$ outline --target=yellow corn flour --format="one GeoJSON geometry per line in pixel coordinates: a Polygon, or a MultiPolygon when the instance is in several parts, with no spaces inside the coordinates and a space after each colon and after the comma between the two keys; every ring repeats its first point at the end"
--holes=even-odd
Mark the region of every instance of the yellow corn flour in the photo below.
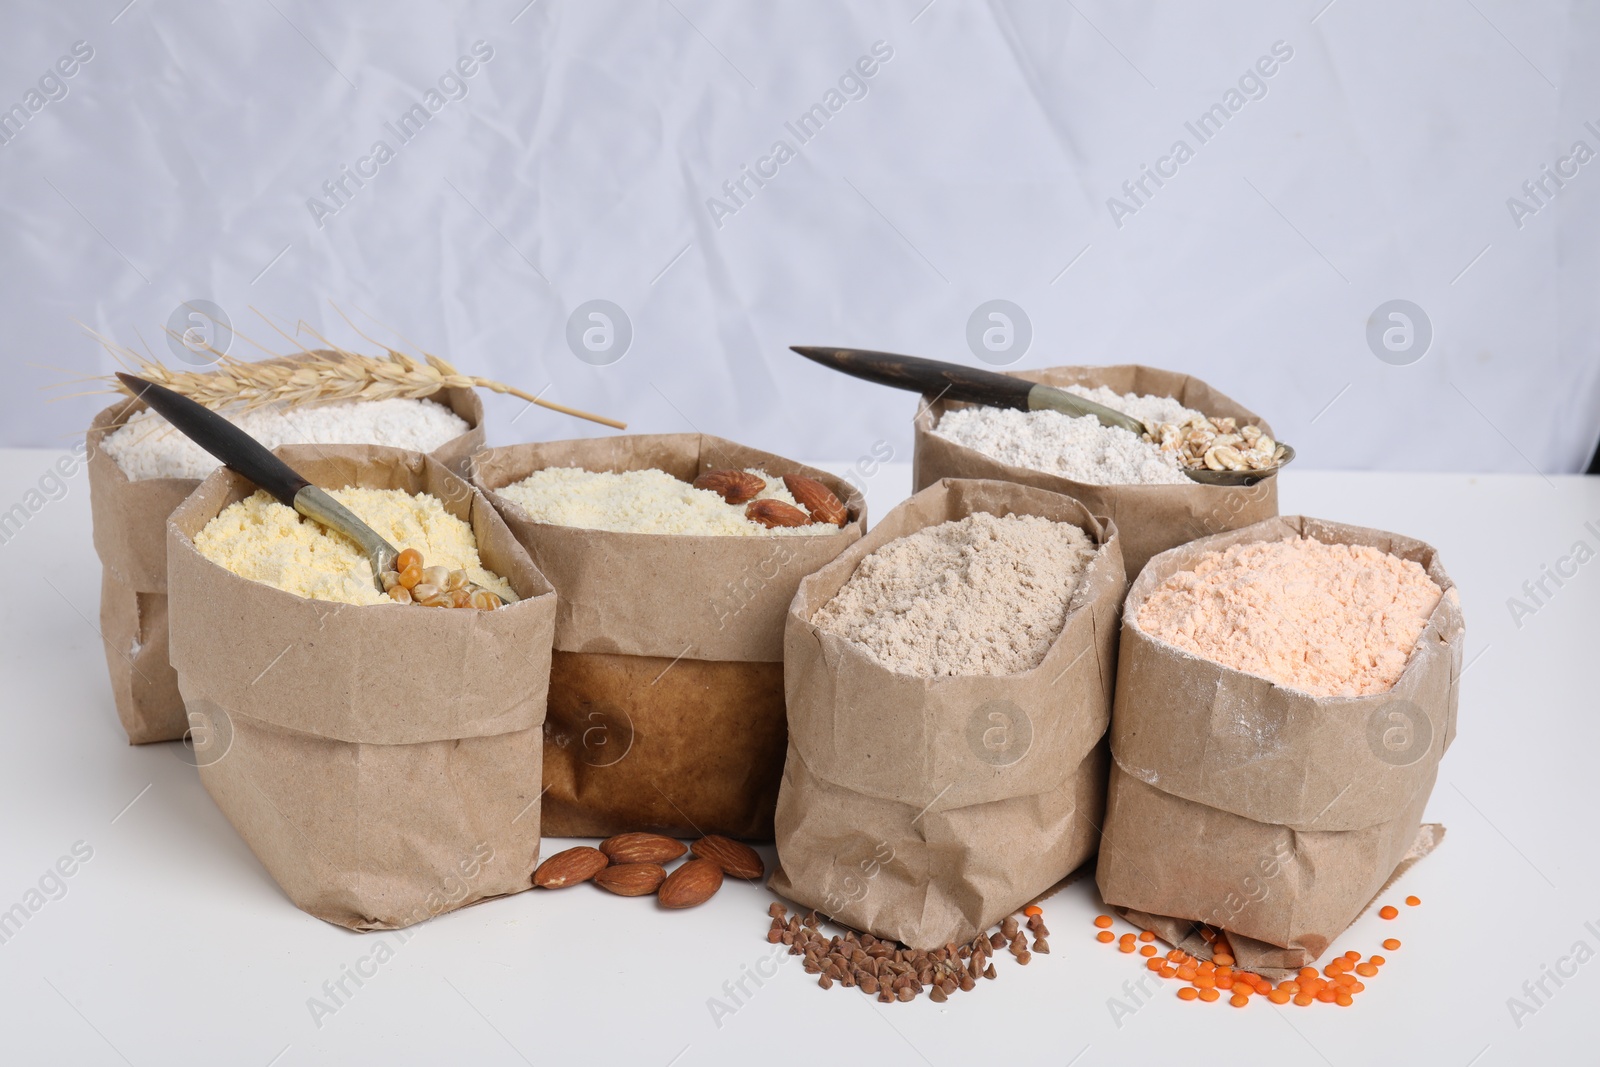
{"type": "MultiPolygon", "coordinates": [[[[242,577],[261,582],[305,598],[360,605],[395,603],[375,586],[371,563],[355,542],[304,517],[260,490],[228,507],[206,525],[194,539],[197,550],[209,560],[242,577]]],[[[471,581],[497,593],[508,602],[517,598],[505,580],[483,568],[471,527],[449,513],[435,496],[389,489],[346,488],[327,491],[398,549],[414,548],[422,553],[425,565],[466,570],[471,581]]]]}

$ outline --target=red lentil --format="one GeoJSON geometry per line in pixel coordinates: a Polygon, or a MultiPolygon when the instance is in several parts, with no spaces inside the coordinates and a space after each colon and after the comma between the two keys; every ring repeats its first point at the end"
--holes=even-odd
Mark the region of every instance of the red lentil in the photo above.
{"type": "MultiPolygon", "coordinates": [[[[1352,949],[1330,958],[1320,972],[1313,966],[1300,967],[1295,975],[1275,984],[1257,973],[1234,968],[1235,958],[1224,931],[1203,925],[1198,931],[1203,942],[1210,944],[1214,956],[1204,961],[1174,946],[1162,954],[1153,930],[1115,935],[1109,930],[1110,916],[1096,917],[1097,939],[1103,943],[1116,942],[1120,952],[1130,954],[1136,951],[1144,958],[1147,969],[1163,979],[1175,979],[1184,983],[1176,992],[1180,1000],[1210,1002],[1225,998],[1232,1007],[1244,1007],[1256,995],[1275,1005],[1309,1006],[1320,1002],[1348,1008],[1367,986],[1360,978],[1373,979],[1387,960],[1381,955],[1364,956],[1352,949]]],[[[1401,946],[1397,938],[1384,939],[1383,948],[1392,952],[1401,946]]],[[[1387,919],[1398,915],[1398,910],[1386,905],[1378,914],[1387,919]]]]}

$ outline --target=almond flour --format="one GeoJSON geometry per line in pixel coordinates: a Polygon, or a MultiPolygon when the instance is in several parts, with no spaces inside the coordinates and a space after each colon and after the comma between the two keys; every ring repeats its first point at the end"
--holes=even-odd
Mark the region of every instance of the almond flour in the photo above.
{"type": "Polygon", "coordinates": [[[824,523],[770,527],[746,517],[750,501],[772,500],[795,509],[797,502],[780,479],[756,468],[748,471],[765,485],[754,497],[738,496],[739,504],[731,504],[717,490],[695,487],[662,470],[650,469],[620,472],[593,472],[575,467],[555,467],[533,472],[527,478],[498,490],[499,495],[524,509],[534,522],[614,532],[733,536],[802,536],[838,533],[839,527],[824,523]]]}
{"type": "Polygon", "coordinates": [[[1065,624],[1068,603],[1098,549],[1079,527],[1035,516],[1011,515],[1002,517],[980,512],[919,531],[887,543],[866,557],[838,593],[813,616],[812,622],[824,631],[857,643],[889,670],[919,677],[1010,674],[1030,670],[1042,661],[1065,624]]]}
{"type": "Polygon", "coordinates": [[[1418,564],[1368,546],[1325,543],[1304,537],[1290,540],[1240,544],[1206,555],[1193,569],[1172,575],[1149,595],[1137,614],[1137,625],[1151,635],[1192,654],[1315,696],[1361,696],[1388,691],[1399,679],[1443,592],[1418,564]]]}

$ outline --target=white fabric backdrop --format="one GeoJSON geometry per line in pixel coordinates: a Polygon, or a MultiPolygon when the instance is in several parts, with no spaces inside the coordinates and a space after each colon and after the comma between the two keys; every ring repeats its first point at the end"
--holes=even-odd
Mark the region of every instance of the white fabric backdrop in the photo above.
{"type": "MultiPolygon", "coordinates": [[[[466,369],[627,419],[638,432],[701,429],[800,457],[910,456],[911,396],[837,377],[785,351],[790,343],[854,344],[979,363],[967,343],[967,319],[987,299],[1012,300],[1031,320],[1032,344],[1010,365],[1139,361],[1196,373],[1266,415],[1310,466],[1575,471],[1600,433],[1594,297],[1600,274],[1600,163],[1563,162],[1577,140],[1600,151],[1600,10],[1546,0],[1183,2],[900,0],[879,3],[515,0],[455,5],[154,0],[38,3],[0,7],[0,108],[21,107],[0,130],[0,300],[7,370],[0,444],[65,445],[103,400],[41,404],[40,385],[112,366],[73,319],[133,345],[140,334],[170,360],[159,328],[184,301],[214,300],[243,335],[286,348],[249,308],[355,343],[327,304],[362,308],[466,369]],[[1365,323],[1378,305],[1399,297],[1424,308],[1435,336],[1420,362],[1390,366],[1368,349],[1365,323]],[[634,335],[624,356],[605,366],[579,360],[566,342],[568,316],[594,298],[623,308],[634,335]],[[1548,166],[1572,175],[1540,205],[1520,189],[1548,166]],[[408,142],[388,128],[417,103],[438,107],[408,142]],[[340,203],[322,191],[343,167],[371,175],[340,203]],[[1203,143],[1186,126],[1220,102],[1228,121],[1203,143]],[[1132,200],[1121,189],[1147,165],[1172,175],[1132,200]],[[819,102],[827,120],[803,143],[788,126],[819,102]],[[748,166],[772,174],[732,199],[722,189],[748,166]],[[1193,158],[1162,164],[1180,138],[1193,158]]],[[[495,398],[490,441],[577,436],[599,428],[495,398]]]]}

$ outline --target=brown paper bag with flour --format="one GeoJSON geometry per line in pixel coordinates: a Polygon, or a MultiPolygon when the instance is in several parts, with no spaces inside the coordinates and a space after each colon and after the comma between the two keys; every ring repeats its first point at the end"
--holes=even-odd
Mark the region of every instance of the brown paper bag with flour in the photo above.
{"type": "MultiPolygon", "coordinates": [[[[1020,483],[1066,494],[1084,503],[1094,514],[1111,519],[1117,525],[1128,575],[1136,577],[1150,557],[1164,550],[1204,536],[1252,524],[1278,514],[1276,475],[1249,487],[1225,487],[1192,483],[1184,485],[1095,485],[1004,463],[937,435],[932,429],[947,410],[972,405],[925,396],[914,423],[914,489],[920,490],[944,478],[990,478],[1020,483]]],[[[1051,386],[1106,386],[1119,392],[1171,397],[1190,408],[1211,416],[1239,418],[1241,424],[1254,423],[1271,435],[1270,426],[1257,415],[1200,380],[1184,374],[1138,365],[1092,367],[1072,366],[1011,372],[1018,378],[1051,386]]]]}
{"type": "Polygon", "coordinates": [[[673,433],[525,444],[486,450],[474,459],[474,483],[483,489],[560,595],[544,753],[546,835],[593,837],[644,829],[679,836],[713,833],[769,841],[784,755],[783,619],[799,582],[861,537],[866,523],[864,501],[840,479],[789,460],[711,436],[673,433]],[[536,523],[496,491],[543,468],[572,465],[593,471],[661,469],[686,482],[715,468],[759,468],[775,476],[801,473],[822,481],[850,507],[850,522],[835,535],[752,537],[617,533],[536,523]]]}
{"type": "MultiPolygon", "coordinates": [[[[89,473],[94,545],[104,568],[100,616],[106,659],[117,711],[132,744],[182,739],[189,728],[168,656],[165,523],[174,509],[201,484],[199,480],[180,478],[131,480],[99,446],[105,437],[145,404],[126,398],[100,412],[88,429],[89,473]]],[[[484,446],[483,407],[475,389],[449,389],[430,398],[453,410],[470,428],[431,454],[459,474],[465,474],[467,458],[484,446]]]]}
{"type": "Polygon", "coordinates": [[[437,460],[419,453],[374,446],[293,446],[276,453],[313,483],[326,488],[357,486],[431,493],[472,526],[484,566],[505,578],[521,599],[494,611],[428,609],[399,605],[352,605],[310,600],[237,576],[199,555],[192,538],[223,509],[255,488],[231,471],[217,470],[173,513],[168,530],[171,657],[188,710],[195,720],[195,758],[206,790],[293,902],[318,918],[357,930],[400,928],[487,898],[528,890],[539,849],[540,749],[556,608],[554,591],[485,499],[437,460]]]}
{"type": "Polygon", "coordinates": [[[1177,944],[1200,922],[1225,928],[1241,969],[1283,969],[1309,965],[1359,915],[1419,840],[1419,825],[1443,753],[1454,739],[1465,631],[1457,592],[1432,546],[1401,535],[1297,516],[1277,518],[1173,549],[1153,558],[1132,586],[1125,607],[1111,739],[1114,760],[1097,879],[1104,898],[1177,944]],[[1325,542],[1372,546],[1420,564],[1444,593],[1397,684],[1387,693],[1352,698],[1312,696],[1192,655],[1142,632],[1135,620],[1146,599],[1166,578],[1231,545],[1303,537],[1325,542]]]}
{"type": "Polygon", "coordinates": [[[899,505],[859,543],[802,583],[786,618],[785,677],[789,708],[789,748],[777,813],[778,868],[770,888],[844,924],[924,950],[969,940],[1064,877],[1093,854],[1098,841],[1107,761],[1103,737],[1109,720],[1117,650],[1117,619],[1125,586],[1118,531],[1077,502],[1055,493],[1005,482],[946,479],[899,505]],[[809,620],[843,587],[863,558],[891,540],[975,513],[1036,515],[1080,526],[1102,547],[1072,599],[1065,625],[1042,664],[1014,675],[923,678],[892,672],[851,642],[819,630],[809,620]]]}

